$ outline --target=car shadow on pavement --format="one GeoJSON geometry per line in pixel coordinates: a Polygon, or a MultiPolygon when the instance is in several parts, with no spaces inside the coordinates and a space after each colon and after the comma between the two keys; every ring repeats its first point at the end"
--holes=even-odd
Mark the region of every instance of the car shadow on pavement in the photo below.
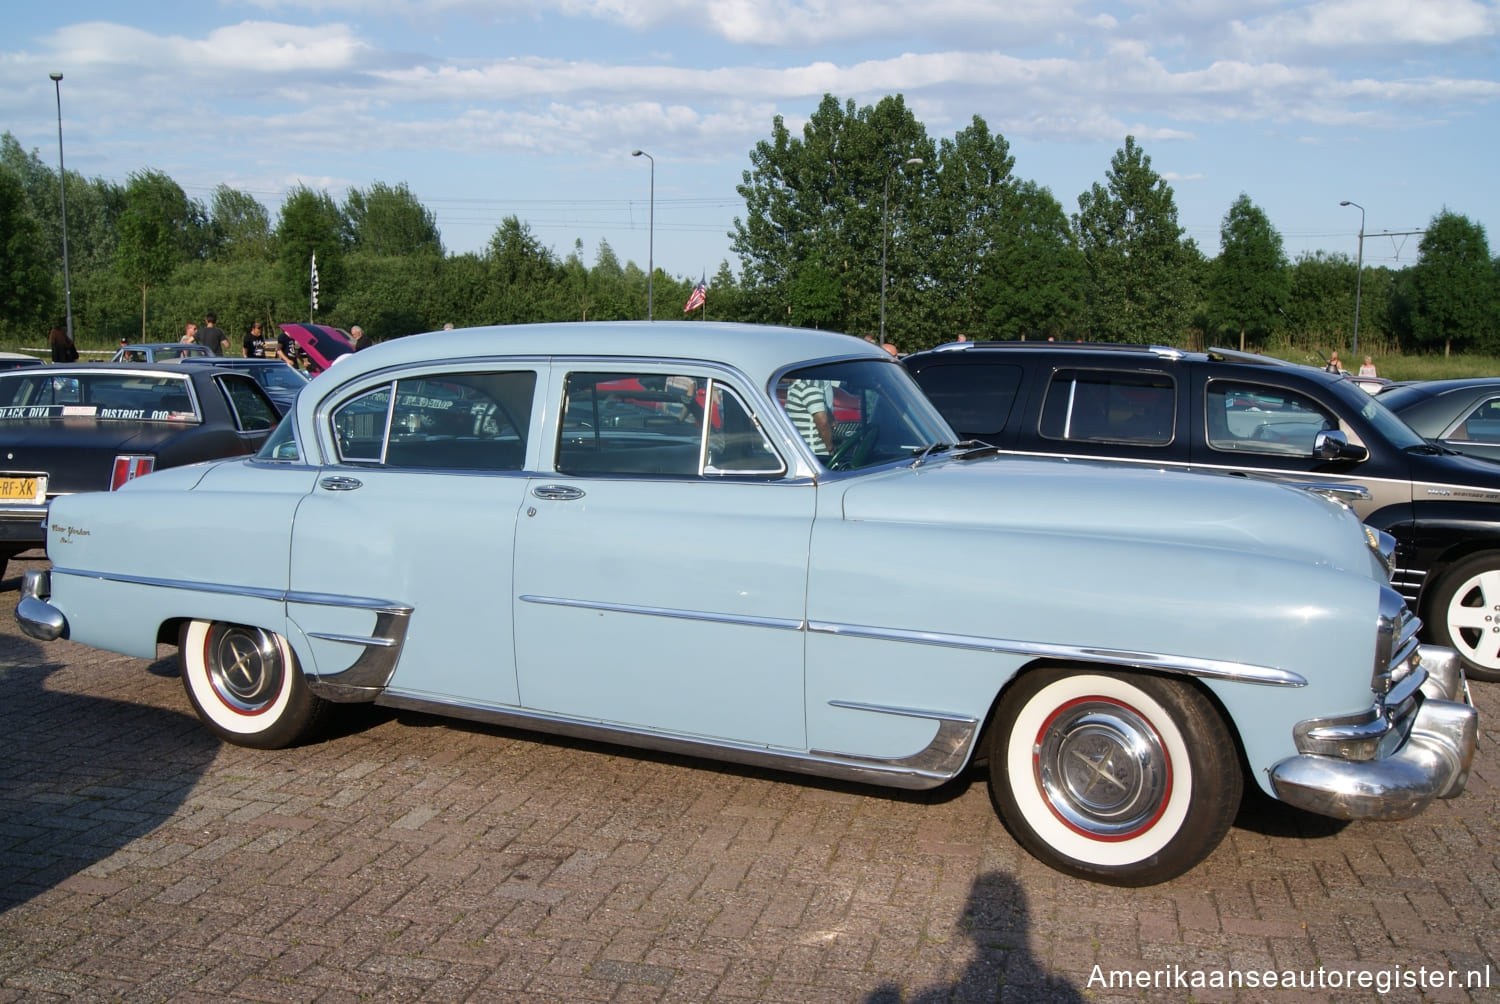
{"type": "Polygon", "coordinates": [[[8,635],[0,638],[0,727],[6,739],[0,747],[0,911],[8,910],[88,869],[101,876],[109,873],[107,859],[165,822],[183,804],[221,746],[191,715],[162,707],[77,693],[49,685],[49,678],[70,669],[35,642],[8,635]]]}
{"type": "Polygon", "coordinates": [[[1247,779],[1239,810],[1233,824],[1235,828],[1270,837],[1317,839],[1335,836],[1348,827],[1349,822],[1304,811],[1272,798],[1247,779]]]}
{"type": "Polygon", "coordinates": [[[974,943],[973,957],[962,974],[954,983],[907,989],[893,984],[882,984],[864,998],[864,1004],[946,1004],[951,1001],[1003,1000],[1009,1004],[1082,1004],[1085,999],[1071,981],[1050,973],[1029,948],[1032,922],[1025,891],[1012,876],[1000,870],[978,875],[971,887],[956,933],[974,943]]]}

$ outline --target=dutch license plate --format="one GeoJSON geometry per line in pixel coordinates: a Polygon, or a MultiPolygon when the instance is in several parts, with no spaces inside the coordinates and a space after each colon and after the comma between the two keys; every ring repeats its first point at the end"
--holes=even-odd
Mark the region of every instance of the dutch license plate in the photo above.
{"type": "Polygon", "coordinates": [[[44,491],[45,480],[37,476],[10,476],[0,475],[0,500],[9,501],[37,501],[40,491],[44,491]]]}

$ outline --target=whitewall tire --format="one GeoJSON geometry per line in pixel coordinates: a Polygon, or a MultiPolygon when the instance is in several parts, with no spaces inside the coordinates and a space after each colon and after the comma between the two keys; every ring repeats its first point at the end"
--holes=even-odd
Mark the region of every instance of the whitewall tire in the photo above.
{"type": "Polygon", "coordinates": [[[1141,885],[1164,881],[1191,869],[1214,849],[1227,831],[1239,806],[1243,783],[1235,743],[1213,703],[1190,681],[1088,669],[1037,670],[1016,680],[1001,698],[989,743],[990,792],[1005,826],[1027,850],[1057,869],[1092,880],[1121,885],[1141,885]]]}
{"type": "Polygon", "coordinates": [[[221,738],[238,745],[266,749],[282,748],[303,740],[313,733],[326,714],[327,702],[310,693],[294,654],[284,637],[263,629],[243,625],[195,620],[182,627],[179,640],[179,660],[184,687],[199,717],[221,738]]]}

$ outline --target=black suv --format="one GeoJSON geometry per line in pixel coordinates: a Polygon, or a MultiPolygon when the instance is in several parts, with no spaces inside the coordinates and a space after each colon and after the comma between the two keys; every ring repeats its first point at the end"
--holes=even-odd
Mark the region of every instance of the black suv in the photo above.
{"type": "Polygon", "coordinates": [[[1500,681],[1500,464],[1456,454],[1419,437],[1371,394],[1344,376],[1261,356],[1217,349],[1204,353],[1119,344],[1031,342],[962,342],[911,355],[904,362],[936,407],[963,438],[984,440],[1004,452],[1130,462],[1274,479],[1317,488],[1352,505],[1368,525],[1394,535],[1398,544],[1394,583],[1425,622],[1434,641],[1457,648],[1471,677],[1500,681]]]}

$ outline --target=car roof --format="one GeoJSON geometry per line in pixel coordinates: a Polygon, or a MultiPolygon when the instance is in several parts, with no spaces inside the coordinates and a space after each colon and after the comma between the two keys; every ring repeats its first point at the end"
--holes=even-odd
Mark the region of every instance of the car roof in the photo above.
{"type": "Polygon", "coordinates": [[[431,332],[388,340],[342,357],[326,372],[344,379],[392,365],[434,360],[501,355],[546,357],[556,355],[642,358],[696,359],[723,363],[760,379],[790,365],[824,359],[862,357],[895,362],[887,352],[861,338],[834,332],[722,322],[665,321],[661,322],[610,321],[606,322],[570,322],[480,327],[431,332]]]}

